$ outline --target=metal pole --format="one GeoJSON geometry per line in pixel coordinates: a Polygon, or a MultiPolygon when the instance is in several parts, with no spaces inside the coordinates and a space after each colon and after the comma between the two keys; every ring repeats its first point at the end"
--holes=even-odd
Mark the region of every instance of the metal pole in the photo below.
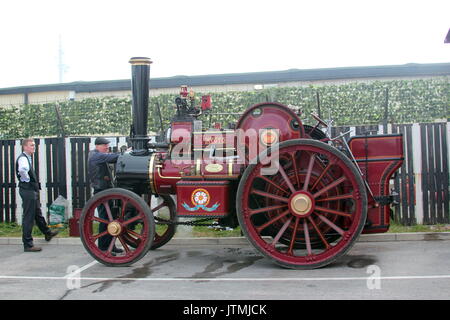
{"type": "Polygon", "coordinates": [[[318,117],[321,118],[320,102],[320,96],[318,91],[316,91],[316,97],[317,105],[318,117]]]}
{"type": "Polygon", "coordinates": [[[383,126],[385,134],[387,132],[388,120],[388,113],[389,95],[389,90],[387,87],[385,90],[385,98],[384,113],[383,126]]]}

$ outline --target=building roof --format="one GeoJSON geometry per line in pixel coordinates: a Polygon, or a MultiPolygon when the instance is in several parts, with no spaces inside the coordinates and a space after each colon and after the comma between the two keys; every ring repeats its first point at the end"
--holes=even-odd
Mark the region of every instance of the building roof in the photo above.
{"type": "MultiPolygon", "coordinates": [[[[430,76],[446,76],[450,75],[450,63],[435,63],[433,64],[414,64],[379,66],[357,67],[325,68],[319,69],[292,69],[280,71],[222,74],[190,76],[179,76],[150,79],[150,88],[174,88],[182,85],[195,86],[223,85],[238,84],[272,84],[281,82],[308,81],[320,81],[346,79],[367,78],[417,77],[430,76]]],[[[92,92],[115,91],[126,91],[131,90],[131,82],[129,78],[124,80],[90,81],[80,81],[68,83],[50,84],[4,88],[0,88],[0,94],[19,94],[39,92],[58,91],[92,92]]]]}

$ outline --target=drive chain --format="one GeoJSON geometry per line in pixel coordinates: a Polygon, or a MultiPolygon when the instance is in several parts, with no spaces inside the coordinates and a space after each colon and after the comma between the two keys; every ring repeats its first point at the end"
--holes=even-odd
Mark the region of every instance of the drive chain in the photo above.
{"type": "Polygon", "coordinates": [[[215,226],[217,225],[216,221],[215,223],[203,223],[201,222],[208,221],[215,218],[206,218],[182,222],[178,221],[168,220],[158,217],[153,217],[157,220],[156,224],[167,225],[177,225],[196,226],[215,226]]]}

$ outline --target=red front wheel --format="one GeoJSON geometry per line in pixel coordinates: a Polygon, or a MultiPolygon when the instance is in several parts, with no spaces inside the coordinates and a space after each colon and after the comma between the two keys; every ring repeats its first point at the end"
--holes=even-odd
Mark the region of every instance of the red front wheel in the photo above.
{"type": "Polygon", "coordinates": [[[278,145],[278,152],[275,148],[260,155],[256,164],[250,164],[245,171],[240,182],[237,195],[237,211],[240,224],[244,233],[251,243],[264,255],[282,266],[297,269],[308,269],[322,267],[332,262],[349,250],[363,229],[367,214],[367,197],[364,183],[355,165],[340,151],[322,142],[308,139],[297,139],[283,142],[278,145]],[[271,166],[276,170],[267,170],[271,166]]]}
{"type": "Polygon", "coordinates": [[[155,224],[152,212],[146,202],[139,196],[131,191],[119,188],[113,188],[95,194],[86,204],[80,218],[80,234],[83,245],[90,255],[100,262],[108,266],[125,266],[130,265],[142,258],[151,247],[155,236],[155,224]],[[127,241],[130,236],[137,240],[135,246],[131,246],[127,241]],[[134,211],[133,217],[128,217],[127,212],[134,211]]]}

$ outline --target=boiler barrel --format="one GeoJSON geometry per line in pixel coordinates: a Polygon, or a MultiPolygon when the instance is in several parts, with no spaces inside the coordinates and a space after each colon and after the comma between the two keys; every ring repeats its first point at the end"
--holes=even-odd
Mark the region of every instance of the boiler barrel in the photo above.
{"type": "Polygon", "coordinates": [[[116,166],[116,174],[117,186],[123,188],[135,191],[141,193],[149,193],[149,166],[150,154],[145,156],[135,156],[129,153],[124,153],[119,156],[116,166]]]}

